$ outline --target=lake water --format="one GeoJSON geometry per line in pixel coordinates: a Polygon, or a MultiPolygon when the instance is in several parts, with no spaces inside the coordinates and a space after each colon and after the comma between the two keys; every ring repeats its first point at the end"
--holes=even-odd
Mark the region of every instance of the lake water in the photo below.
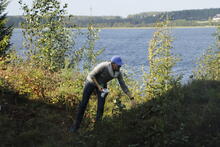
{"type": "MultiPolygon", "coordinates": [[[[137,72],[137,77],[141,77],[142,73],[140,72],[142,65],[146,70],[148,69],[147,54],[147,50],[149,42],[152,37],[152,35],[155,30],[153,29],[101,29],[99,35],[101,39],[97,41],[96,46],[97,49],[101,48],[105,48],[105,51],[97,59],[104,60],[110,60],[113,55],[120,55],[122,58],[128,69],[132,72],[134,71],[137,72]]],[[[215,28],[176,28],[172,30],[172,37],[174,38],[173,45],[174,49],[172,50],[173,54],[179,55],[181,59],[178,63],[173,69],[176,74],[183,74],[184,76],[183,81],[187,81],[188,77],[192,74],[192,71],[195,67],[196,59],[201,56],[208,47],[214,44],[214,36],[212,35],[215,31],[215,28]]],[[[22,48],[22,41],[23,41],[21,29],[15,29],[11,38],[13,45],[16,49],[18,48],[22,48]]]]}

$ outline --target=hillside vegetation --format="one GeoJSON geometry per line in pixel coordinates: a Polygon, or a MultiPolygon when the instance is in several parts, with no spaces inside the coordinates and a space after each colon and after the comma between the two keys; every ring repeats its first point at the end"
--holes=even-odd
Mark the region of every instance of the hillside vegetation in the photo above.
{"type": "MultiPolygon", "coordinates": [[[[179,11],[161,12],[147,12],[138,14],[130,15],[129,15],[125,18],[123,18],[119,16],[76,16],[66,17],[66,23],[67,27],[72,27],[77,26],[82,27],[86,27],[91,23],[95,24],[96,27],[152,27],[155,22],[160,21],[161,21],[162,16],[167,15],[173,20],[172,25],[173,26],[207,26],[220,24],[217,22],[213,22],[211,21],[213,17],[217,14],[220,14],[220,8],[213,8],[211,9],[206,9],[184,10],[179,11]]],[[[25,20],[24,19],[23,16],[8,16],[9,21],[8,22],[9,26],[10,25],[14,24],[15,27],[21,27],[21,22],[25,20]]]]}
{"type": "MultiPolygon", "coordinates": [[[[28,146],[80,146],[104,146],[108,147],[115,146],[193,146],[218,146],[220,138],[220,120],[218,119],[220,114],[220,81],[193,81],[184,86],[172,89],[164,95],[140,104],[135,108],[124,110],[119,113],[112,116],[106,116],[103,121],[98,127],[94,128],[94,116],[91,111],[91,107],[85,118],[82,128],[76,135],[69,132],[69,127],[74,120],[76,104],[72,105],[71,109],[67,109],[64,105],[46,103],[41,99],[32,99],[25,95],[21,95],[15,90],[10,88],[6,81],[1,78],[0,96],[1,96],[0,135],[1,146],[23,146],[24,144],[28,146]]],[[[110,100],[108,103],[112,103],[110,100]]]]}

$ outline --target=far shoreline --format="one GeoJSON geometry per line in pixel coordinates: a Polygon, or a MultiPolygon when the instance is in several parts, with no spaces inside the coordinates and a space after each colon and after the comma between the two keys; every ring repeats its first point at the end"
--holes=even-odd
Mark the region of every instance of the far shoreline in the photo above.
{"type": "MultiPolygon", "coordinates": [[[[95,27],[93,28],[102,29],[154,29],[158,27],[95,27]]],[[[173,29],[178,28],[216,28],[219,26],[172,26],[170,27],[166,27],[168,28],[172,28],[170,29],[175,28],[173,29]]],[[[79,28],[82,29],[88,29],[85,27],[81,27],[83,28],[79,28]]]]}
{"type": "MultiPolygon", "coordinates": [[[[100,29],[154,29],[157,27],[95,27],[93,28],[100,29]]],[[[172,26],[170,27],[166,27],[169,28],[174,29],[179,28],[177,29],[192,28],[216,28],[219,26],[172,26]]],[[[78,27],[76,28],[67,28],[70,29],[87,29],[87,27],[78,27]]],[[[17,27],[13,28],[16,29],[21,29],[23,28],[17,27]]]]}

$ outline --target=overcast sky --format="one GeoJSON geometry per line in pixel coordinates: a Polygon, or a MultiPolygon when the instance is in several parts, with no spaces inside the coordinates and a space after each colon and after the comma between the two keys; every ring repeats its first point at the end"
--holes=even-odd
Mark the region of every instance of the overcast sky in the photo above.
{"type": "MultiPolygon", "coordinates": [[[[135,14],[143,12],[160,11],[167,11],[180,10],[193,9],[214,8],[220,8],[220,0],[61,0],[63,5],[63,3],[67,3],[68,5],[68,9],[67,9],[69,14],[78,15],[82,15],[103,16],[120,16],[125,17],[130,14],[135,14]]],[[[7,13],[8,11],[8,15],[22,15],[22,12],[18,3],[18,0],[10,0],[10,2],[6,10],[7,13]]],[[[22,0],[28,4],[31,4],[32,0],[22,0]]]]}

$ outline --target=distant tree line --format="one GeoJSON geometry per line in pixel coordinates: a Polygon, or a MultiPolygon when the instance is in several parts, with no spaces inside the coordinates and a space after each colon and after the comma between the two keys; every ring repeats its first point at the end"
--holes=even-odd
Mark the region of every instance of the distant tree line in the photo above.
{"type": "MultiPolygon", "coordinates": [[[[211,9],[206,9],[184,10],[180,11],[162,12],[149,12],[132,15],[130,15],[125,18],[123,18],[119,16],[73,16],[69,18],[69,16],[65,19],[67,26],[68,27],[72,27],[77,26],[82,27],[86,27],[91,23],[98,27],[152,27],[155,22],[160,21],[163,16],[166,15],[172,20],[173,20],[173,25],[176,26],[199,26],[210,25],[209,19],[210,21],[216,14],[220,14],[220,8],[213,8],[211,9]]],[[[21,26],[21,22],[25,20],[24,19],[23,16],[8,16],[8,25],[14,25],[14,27],[19,27],[21,26]]],[[[214,25],[218,22],[215,22],[211,24],[214,25]]]]}

